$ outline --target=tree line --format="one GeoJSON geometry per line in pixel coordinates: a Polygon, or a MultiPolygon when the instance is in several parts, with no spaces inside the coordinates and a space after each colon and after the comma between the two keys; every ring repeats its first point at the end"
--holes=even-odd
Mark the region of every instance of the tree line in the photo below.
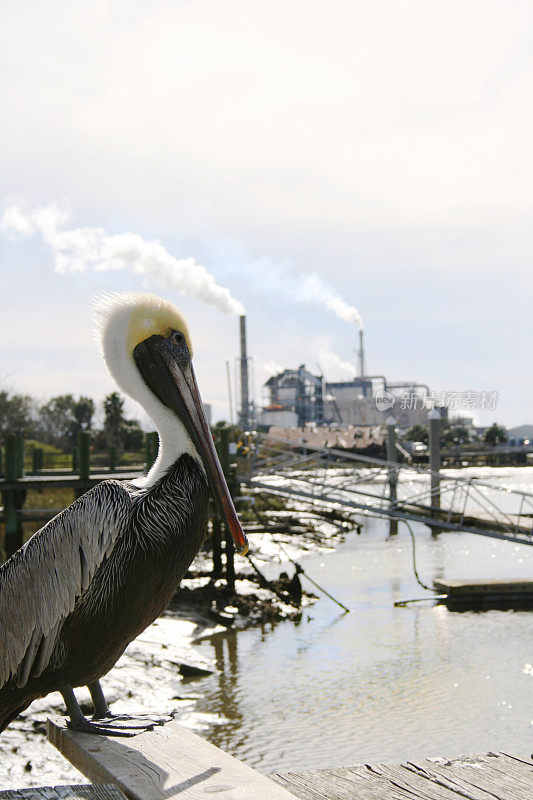
{"type": "Polygon", "coordinates": [[[79,433],[85,431],[92,432],[96,449],[106,450],[112,445],[124,450],[137,450],[142,448],[144,435],[138,420],[127,418],[124,411],[124,399],[119,392],[112,392],[105,397],[103,403],[103,423],[97,428],[95,422],[96,404],[92,398],[81,395],[77,397],[71,394],[63,394],[53,397],[45,403],[40,403],[30,395],[14,392],[4,389],[0,391],[0,437],[3,441],[8,433],[20,433],[26,438],[54,446],[65,452],[72,451],[77,443],[79,433]]]}

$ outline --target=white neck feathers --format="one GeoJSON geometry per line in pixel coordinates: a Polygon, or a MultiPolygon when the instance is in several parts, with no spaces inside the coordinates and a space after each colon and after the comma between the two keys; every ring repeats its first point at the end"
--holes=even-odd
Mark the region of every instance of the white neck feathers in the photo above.
{"type": "Polygon", "coordinates": [[[152,295],[128,293],[116,295],[105,295],[96,302],[95,307],[97,326],[97,334],[102,354],[109,372],[120,389],[140,404],[153,421],[159,436],[159,449],[157,459],[146,477],[135,480],[136,485],[147,488],[163,477],[181,455],[187,453],[196,459],[203,466],[199,455],[185,427],[177,415],[163,404],[149,388],[140,374],[132,354],[128,351],[128,335],[130,315],[134,309],[138,309],[140,305],[146,306],[148,312],[162,301],[152,295]]]}

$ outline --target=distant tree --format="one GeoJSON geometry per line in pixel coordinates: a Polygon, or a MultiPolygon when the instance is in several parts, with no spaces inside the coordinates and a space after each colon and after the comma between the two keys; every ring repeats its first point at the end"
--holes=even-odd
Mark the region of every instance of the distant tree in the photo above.
{"type": "Polygon", "coordinates": [[[138,421],[133,419],[126,418],[124,411],[124,399],[117,391],[105,396],[104,403],[104,425],[97,441],[98,446],[105,448],[116,446],[126,450],[138,450],[142,448],[144,440],[144,433],[138,421]]]}
{"type": "Polygon", "coordinates": [[[142,449],[144,441],[144,433],[138,421],[133,419],[124,419],[120,431],[120,435],[122,447],[126,450],[138,450],[142,449]]]}
{"type": "Polygon", "coordinates": [[[78,434],[82,431],[91,430],[94,411],[94,401],[90,398],[81,396],[76,400],[72,394],[64,394],[52,398],[40,408],[39,413],[37,434],[44,442],[57,446],[64,450],[71,449],[76,445],[78,434]]]}
{"type": "Polygon", "coordinates": [[[486,430],[483,436],[484,441],[492,446],[494,446],[500,443],[505,443],[507,440],[507,433],[506,429],[502,426],[494,422],[491,427],[486,430]]]}
{"type": "Polygon", "coordinates": [[[471,439],[470,432],[468,428],[461,424],[450,424],[443,433],[444,444],[455,445],[468,443],[471,439]]]}
{"type": "Polygon", "coordinates": [[[90,431],[92,427],[93,418],[95,410],[95,405],[93,399],[85,396],[80,396],[73,406],[73,413],[74,419],[72,429],[72,436],[74,441],[76,443],[78,434],[84,431],[90,431]]]}
{"type": "Polygon", "coordinates": [[[14,433],[19,433],[25,436],[29,436],[33,435],[35,426],[34,415],[34,400],[28,395],[13,393],[7,390],[0,390],[0,435],[3,439],[7,434],[14,433]]]}
{"type": "Polygon", "coordinates": [[[124,414],[124,400],[118,392],[112,392],[104,398],[104,413],[105,417],[103,430],[104,436],[107,446],[116,446],[120,445],[121,431],[125,419],[124,414]]]}
{"type": "Polygon", "coordinates": [[[404,437],[408,441],[415,441],[422,442],[427,444],[429,440],[428,427],[418,424],[416,424],[409,429],[404,437]]]}

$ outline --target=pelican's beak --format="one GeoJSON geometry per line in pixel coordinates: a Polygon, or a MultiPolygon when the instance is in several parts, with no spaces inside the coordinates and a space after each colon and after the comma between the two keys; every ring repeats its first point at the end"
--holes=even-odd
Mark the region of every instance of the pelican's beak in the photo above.
{"type": "Polygon", "coordinates": [[[248,541],[237,515],[215,447],[210,429],[206,419],[190,357],[178,358],[168,345],[168,339],[155,335],[136,346],[134,353],[134,357],[144,379],[163,403],[177,414],[185,426],[204,464],[213,497],[217,502],[226,521],[238,552],[244,554],[248,551],[248,541]]]}

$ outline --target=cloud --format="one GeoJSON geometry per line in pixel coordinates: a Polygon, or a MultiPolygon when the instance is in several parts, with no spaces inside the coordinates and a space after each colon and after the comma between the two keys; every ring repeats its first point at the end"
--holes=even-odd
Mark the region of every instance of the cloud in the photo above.
{"type": "Polygon", "coordinates": [[[243,305],[233,297],[228,288],[218,285],[214,277],[192,258],[177,259],[166,250],[158,240],[148,241],[136,233],[108,234],[104,228],[94,227],[66,228],[70,215],[54,204],[25,211],[21,206],[11,205],[4,212],[0,225],[2,232],[15,232],[24,236],[39,234],[52,251],[55,271],[60,274],[72,272],[127,270],[151,278],[160,286],[203,301],[226,313],[237,315],[245,313],[243,305]]]}
{"type": "Polygon", "coordinates": [[[54,193],[79,201],[75,191],[88,200],[155,215],[170,228],[178,223],[205,232],[207,225],[233,236],[255,229],[354,231],[354,226],[461,225],[521,218],[532,210],[533,161],[530,144],[533,133],[533,109],[522,101],[533,90],[532,8],[524,2],[452,0],[444,5],[413,0],[406,6],[390,0],[375,5],[359,0],[339,0],[329,7],[320,0],[298,0],[283,4],[265,4],[255,0],[227,0],[222,14],[219,0],[200,0],[190,3],[114,4],[99,2],[86,10],[59,0],[52,5],[7,4],[2,47],[6,121],[0,143],[6,156],[3,183],[12,191],[43,191],[53,178],[54,193]],[[11,185],[22,174],[23,187],[11,185]]]}

